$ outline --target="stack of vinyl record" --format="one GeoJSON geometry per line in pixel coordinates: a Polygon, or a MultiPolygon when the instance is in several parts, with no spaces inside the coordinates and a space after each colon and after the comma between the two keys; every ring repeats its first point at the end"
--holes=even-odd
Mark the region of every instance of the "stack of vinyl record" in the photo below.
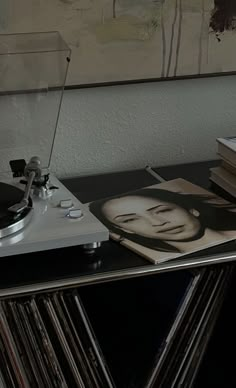
{"type": "Polygon", "coordinates": [[[63,290],[54,292],[15,298],[0,300],[0,388],[22,387],[57,387],[112,388],[191,387],[207,343],[231,276],[231,267],[189,271],[179,271],[63,290]]]}
{"type": "Polygon", "coordinates": [[[0,308],[0,344],[1,348],[0,357],[0,384],[1,388],[19,387],[24,388],[43,387],[47,388],[54,387],[79,387],[83,388],[102,387],[112,387],[113,384],[103,360],[98,346],[83,311],[78,294],[75,290],[66,294],[58,293],[30,298],[2,301],[0,308]]]}

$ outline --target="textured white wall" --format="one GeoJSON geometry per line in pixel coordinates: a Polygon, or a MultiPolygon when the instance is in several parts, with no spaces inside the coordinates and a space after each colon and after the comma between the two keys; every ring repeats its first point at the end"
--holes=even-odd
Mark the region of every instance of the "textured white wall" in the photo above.
{"type": "Polygon", "coordinates": [[[160,166],[216,158],[216,136],[236,135],[236,75],[216,78],[124,85],[65,91],[52,159],[51,168],[59,177],[96,174],[98,173],[141,168],[148,164],[152,166],[160,166]]]}

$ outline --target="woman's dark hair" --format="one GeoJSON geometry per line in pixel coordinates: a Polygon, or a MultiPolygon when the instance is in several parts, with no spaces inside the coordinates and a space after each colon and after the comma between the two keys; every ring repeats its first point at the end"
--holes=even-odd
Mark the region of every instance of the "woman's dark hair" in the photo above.
{"type": "Polygon", "coordinates": [[[130,234],[121,229],[106,218],[103,212],[103,207],[105,203],[112,199],[116,199],[129,196],[137,196],[161,200],[174,204],[188,211],[195,209],[199,211],[199,217],[198,217],[201,227],[201,229],[195,239],[202,237],[206,227],[216,231],[236,230],[236,213],[228,210],[236,209],[236,206],[230,203],[225,203],[221,204],[216,202],[216,196],[212,194],[207,195],[185,194],[170,191],[162,189],[150,188],[145,188],[134,191],[92,202],[89,206],[90,210],[110,231],[119,235],[123,238],[130,240],[149,248],[165,252],[179,252],[179,250],[166,242],[158,239],[150,238],[134,234],[130,234]],[[214,203],[208,201],[215,201],[214,203]]]}

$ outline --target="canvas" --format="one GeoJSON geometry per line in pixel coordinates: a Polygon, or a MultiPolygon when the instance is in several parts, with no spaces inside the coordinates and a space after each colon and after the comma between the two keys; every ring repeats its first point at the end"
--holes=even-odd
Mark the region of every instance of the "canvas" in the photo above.
{"type": "Polygon", "coordinates": [[[72,59],[66,85],[85,85],[144,80],[199,76],[207,74],[220,74],[236,71],[236,57],[234,50],[236,39],[235,27],[236,23],[236,5],[235,0],[62,0],[0,0],[0,33],[10,33],[58,30],[70,46],[72,50],[72,59]]]}

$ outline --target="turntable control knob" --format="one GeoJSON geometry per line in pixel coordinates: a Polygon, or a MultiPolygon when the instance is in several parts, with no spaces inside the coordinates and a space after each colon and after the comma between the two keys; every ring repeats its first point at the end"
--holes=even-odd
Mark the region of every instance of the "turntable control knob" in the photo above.
{"type": "Polygon", "coordinates": [[[82,210],[80,209],[72,209],[68,211],[67,217],[68,217],[72,219],[81,219],[83,216],[82,210]]]}
{"type": "Polygon", "coordinates": [[[67,209],[72,207],[73,205],[73,203],[71,199],[64,199],[66,200],[61,200],[59,204],[59,207],[62,208],[67,209]]]}

